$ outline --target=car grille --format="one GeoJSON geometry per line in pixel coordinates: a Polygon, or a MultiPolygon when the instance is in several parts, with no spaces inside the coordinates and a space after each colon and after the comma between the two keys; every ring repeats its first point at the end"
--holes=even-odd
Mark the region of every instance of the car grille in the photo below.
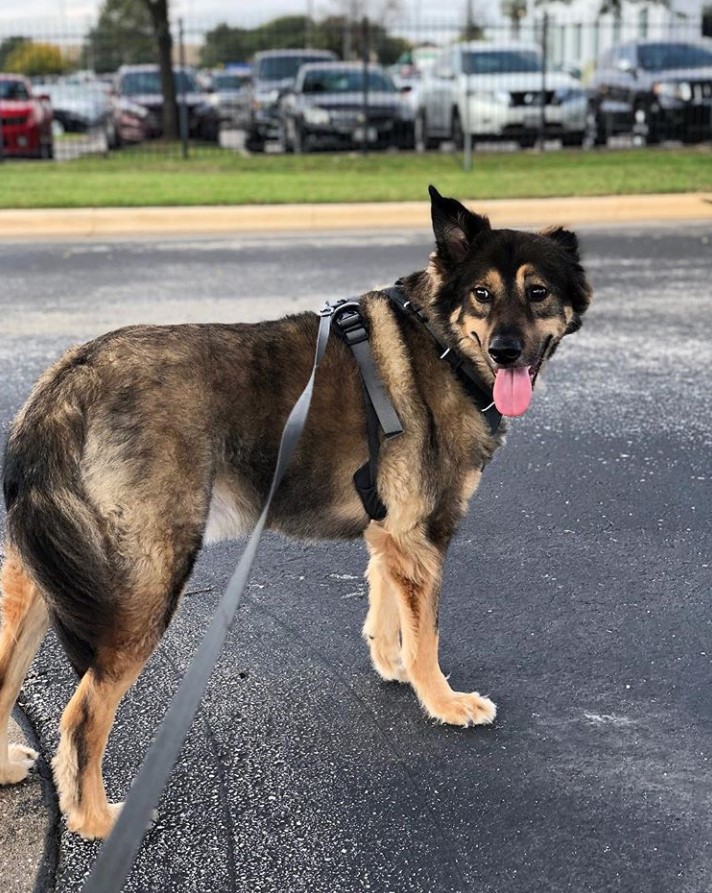
{"type": "Polygon", "coordinates": [[[689,82],[692,90],[692,97],[695,102],[712,99],[712,81],[704,81],[694,82],[689,82]]]}
{"type": "MultiPolygon", "coordinates": [[[[351,109],[349,110],[333,110],[329,111],[332,121],[336,124],[355,128],[363,124],[363,111],[360,109],[351,109]]],[[[393,114],[369,110],[367,114],[368,126],[374,126],[381,130],[386,129],[392,125],[393,121],[393,114]]]]}
{"type": "MultiPolygon", "coordinates": [[[[541,105],[541,90],[536,90],[532,91],[511,91],[511,105],[515,107],[529,106],[534,107],[541,105]]],[[[545,93],[547,106],[553,102],[555,91],[549,90],[545,93]]]]}
{"type": "Polygon", "coordinates": [[[2,116],[2,122],[3,126],[20,126],[26,124],[29,116],[23,115],[20,116],[2,116]]]}

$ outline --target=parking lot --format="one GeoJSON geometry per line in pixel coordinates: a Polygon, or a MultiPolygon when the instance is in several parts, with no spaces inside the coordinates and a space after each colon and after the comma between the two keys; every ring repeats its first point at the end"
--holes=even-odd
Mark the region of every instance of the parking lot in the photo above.
{"type": "MultiPolygon", "coordinates": [[[[507,446],[497,454],[448,557],[442,608],[441,662],[457,687],[477,688],[498,702],[495,726],[464,731],[428,723],[408,688],[379,682],[359,636],[365,610],[364,551],[360,544],[305,544],[267,537],[232,634],[126,889],[207,893],[358,891],[540,893],[608,890],[699,893],[712,887],[710,735],[710,446],[712,348],[706,330],[712,307],[708,226],[643,226],[586,228],[581,238],[595,296],[584,326],[557,354],[527,416],[512,424],[507,446]]],[[[156,240],[0,244],[3,274],[0,415],[5,428],[40,371],[69,344],[126,323],[255,320],[320,306],[324,300],[355,294],[427,264],[432,237],[425,231],[156,240]]],[[[226,545],[204,551],[180,610],[152,661],[120,709],[105,762],[110,797],[122,798],[233,567],[240,546],[226,545]]],[[[70,668],[51,635],[31,670],[21,699],[47,761],[56,745],[58,716],[74,685],[70,668]]],[[[57,824],[56,891],[77,891],[99,847],[71,836],[57,824]]]]}

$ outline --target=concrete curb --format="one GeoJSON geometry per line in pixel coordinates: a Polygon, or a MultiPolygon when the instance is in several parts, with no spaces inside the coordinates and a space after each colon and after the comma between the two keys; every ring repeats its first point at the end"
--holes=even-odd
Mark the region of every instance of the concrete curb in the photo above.
{"type": "MultiPolygon", "coordinates": [[[[221,206],[12,210],[0,211],[0,238],[95,238],[146,235],[198,235],[220,233],[369,229],[426,229],[429,225],[429,204],[424,202],[394,203],[270,205],[266,206],[221,206]]],[[[712,219],[712,193],[685,193],[679,194],[549,198],[543,199],[468,200],[466,204],[491,217],[494,226],[541,226],[556,223],[571,225],[604,224],[712,219]]]]}

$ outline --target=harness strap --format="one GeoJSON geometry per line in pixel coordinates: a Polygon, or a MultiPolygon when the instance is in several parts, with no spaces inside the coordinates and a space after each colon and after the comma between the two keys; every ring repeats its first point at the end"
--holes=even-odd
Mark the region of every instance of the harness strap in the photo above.
{"type": "Polygon", "coordinates": [[[368,328],[358,301],[352,300],[337,306],[332,317],[332,325],[350,348],[359,366],[364,386],[385,436],[388,439],[401,435],[403,430],[400,420],[383,386],[370,349],[368,328]]]}
{"type": "Polygon", "coordinates": [[[386,517],[387,508],[380,498],[376,485],[380,447],[379,426],[388,440],[403,433],[402,424],[383,386],[370,349],[368,327],[358,300],[350,300],[336,305],[332,318],[332,327],[351,349],[359,367],[364,393],[369,451],[369,460],[355,472],[353,478],[355,486],[366,512],[371,519],[380,521],[386,517]]]}
{"type": "Polygon", "coordinates": [[[440,358],[448,364],[470,397],[483,414],[493,436],[497,433],[501,422],[502,416],[494,405],[491,394],[484,390],[479,382],[479,378],[473,365],[464,357],[453,349],[443,344],[437,331],[431,326],[427,314],[420,308],[407,299],[400,287],[396,286],[383,290],[389,299],[403,314],[413,316],[425,327],[441,350],[440,358]]]}

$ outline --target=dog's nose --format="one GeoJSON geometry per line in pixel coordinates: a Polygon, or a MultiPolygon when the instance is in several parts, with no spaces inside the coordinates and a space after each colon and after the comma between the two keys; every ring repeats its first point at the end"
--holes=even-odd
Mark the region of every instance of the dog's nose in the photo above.
{"type": "Polygon", "coordinates": [[[495,336],[489,344],[488,351],[495,363],[503,366],[513,363],[520,357],[523,347],[521,340],[519,338],[508,336],[495,336]]]}

